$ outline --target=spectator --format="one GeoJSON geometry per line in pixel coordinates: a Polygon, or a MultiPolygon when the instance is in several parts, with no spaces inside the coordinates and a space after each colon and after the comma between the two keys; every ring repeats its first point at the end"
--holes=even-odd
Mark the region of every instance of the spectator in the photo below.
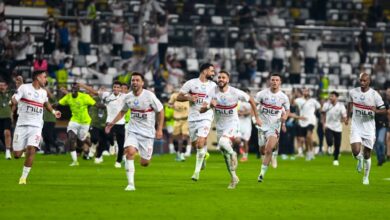
{"type": "Polygon", "coordinates": [[[158,48],[158,38],[157,33],[155,29],[150,30],[152,31],[147,30],[145,33],[145,40],[147,44],[147,49],[146,58],[148,67],[153,67],[153,75],[155,75],[159,69],[160,66],[158,54],[159,53],[158,48]]]}
{"type": "Polygon", "coordinates": [[[70,43],[70,54],[73,55],[78,55],[79,53],[79,38],[77,33],[78,32],[74,30],[74,31],[71,32],[70,43]]]}
{"type": "Polygon", "coordinates": [[[55,73],[57,82],[57,88],[58,90],[63,87],[65,88],[67,87],[68,77],[73,75],[71,71],[72,71],[73,63],[72,59],[68,57],[69,58],[65,58],[64,62],[59,65],[58,69],[55,73]]]}
{"type": "Polygon", "coordinates": [[[44,54],[50,54],[55,50],[56,40],[56,25],[53,16],[50,16],[47,21],[43,23],[44,31],[44,54]]]}
{"type": "MultiPolygon", "coordinates": [[[[387,113],[388,125],[389,125],[390,121],[390,88],[389,86],[386,90],[386,99],[384,100],[385,104],[388,108],[387,113]]],[[[386,156],[387,160],[390,160],[390,130],[389,126],[387,128],[386,139],[386,147],[387,145],[386,156]]]]}
{"type": "Polygon", "coordinates": [[[268,48],[268,44],[267,40],[261,37],[260,36],[259,40],[254,32],[252,34],[252,38],[254,42],[257,51],[256,55],[257,65],[257,71],[264,72],[266,71],[266,63],[267,59],[266,54],[268,48]]]}
{"type": "Polygon", "coordinates": [[[124,13],[122,12],[125,10],[127,10],[127,8],[125,4],[120,0],[113,0],[111,4],[110,5],[111,11],[112,9],[113,16],[118,17],[123,17],[124,13]]]}
{"type": "Polygon", "coordinates": [[[204,61],[207,55],[209,44],[209,38],[206,29],[206,27],[203,27],[197,26],[195,32],[193,36],[193,44],[196,51],[196,58],[202,62],[203,61],[204,61]]]}
{"type": "Polygon", "coordinates": [[[64,50],[66,54],[69,54],[70,52],[70,41],[69,30],[66,22],[62,22],[58,30],[59,48],[60,48],[64,50]]]}
{"type": "Polygon", "coordinates": [[[9,32],[7,21],[6,23],[5,17],[1,16],[0,17],[0,38],[1,40],[2,38],[7,45],[9,41],[8,38],[8,30],[9,32]]]}
{"type": "Polygon", "coordinates": [[[56,74],[55,74],[58,69],[59,71],[60,65],[61,64],[63,64],[63,60],[65,59],[66,55],[62,49],[58,49],[58,48],[54,50],[50,57],[48,61],[48,70],[49,74],[48,75],[53,78],[56,78],[56,74]]]}
{"type": "Polygon", "coordinates": [[[317,60],[317,54],[318,50],[322,43],[321,40],[316,40],[315,36],[310,34],[308,37],[309,38],[305,41],[301,42],[301,46],[303,47],[303,51],[305,59],[305,74],[313,74],[314,72],[317,60]]]}
{"type": "Polygon", "coordinates": [[[388,86],[387,82],[390,81],[390,69],[389,65],[387,65],[385,57],[381,56],[379,57],[378,58],[377,63],[374,65],[373,72],[374,77],[373,84],[374,87],[379,89],[383,89],[388,86]]]}
{"type": "Polygon", "coordinates": [[[360,66],[362,69],[362,67],[366,61],[367,57],[368,49],[369,51],[369,46],[367,37],[366,28],[365,24],[362,25],[362,30],[359,35],[358,37],[358,41],[356,47],[357,50],[359,54],[360,58],[360,66]]]}
{"type": "Polygon", "coordinates": [[[114,74],[109,74],[108,71],[108,67],[104,62],[104,64],[100,66],[99,71],[95,70],[96,69],[91,68],[91,66],[87,68],[88,74],[87,72],[87,77],[97,77],[99,86],[100,85],[102,85],[110,87],[112,85],[113,81],[114,78],[117,77],[118,73],[114,74]]]}
{"type": "Polygon", "coordinates": [[[90,0],[90,1],[87,7],[87,18],[93,20],[95,20],[97,17],[96,4],[96,0],[90,0]]]}
{"type": "Polygon", "coordinates": [[[285,50],[285,39],[284,41],[283,36],[281,33],[277,33],[274,37],[273,42],[272,40],[273,56],[272,62],[271,64],[271,68],[273,72],[280,73],[282,72],[284,66],[285,50]]]}
{"type": "Polygon", "coordinates": [[[180,62],[177,60],[175,55],[169,55],[168,54],[166,64],[167,62],[167,68],[169,73],[168,78],[168,84],[169,84],[173,86],[173,88],[179,88],[181,82],[183,81],[184,77],[184,71],[182,70],[180,62]]]}
{"type": "Polygon", "coordinates": [[[110,26],[112,30],[112,40],[113,46],[112,55],[117,56],[121,56],[123,39],[124,37],[124,28],[123,19],[118,17],[115,17],[113,23],[110,23],[110,26]]]}
{"type": "Polygon", "coordinates": [[[122,47],[122,53],[121,55],[122,59],[129,59],[132,57],[134,48],[135,41],[135,37],[131,34],[131,29],[129,25],[126,25],[124,31],[125,31],[124,33],[122,47]]]}
{"type": "Polygon", "coordinates": [[[236,63],[235,64],[237,69],[239,69],[242,64],[243,61],[245,57],[245,43],[244,43],[246,39],[245,40],[245,35],[242,34],[236,42],[234,46],[235,54],[236,63]]]}
{"type": "Polygon", "coordinates": [[[89,55],[91,51],[90,47],[91,43],[92,26],[88,20],[81,20],[83,21],[78,20],[78,24],[80,29],[81,34],[80,32],[79,51],[80,55],[89,55]]]}
{"type": "Polygon", "coordinates": [[[16,40],[11,43],[14,51],[14,55],[15,63],[16,66],[25,65],[27,64],[27,57],[26,57],[29,44],[29,40],[28,37],[19,33],[16,36],[16,40]]]}
{"type": "Polygon", "coordinates": [[[298,46],[294,47],[293,48],[292,53],[290,57],[289,58],[289,83],[292,84],[300,84],[301,78],[301,64],[302,60],[303,60],[299,50],[298,46]]]}
{"type": "Polygon", "coordinates": [[[33,63],[33,67],[34,71],[48,71],[48,63],[46,59],[44,59],[43,54],[40,52],[38,52],[36,56],[36,58],[33,63]]]}
{"type": "Polygon", "coordinates": [[[25,38],[29,39],[28,40],[28,46],[26,56],[26,58],[29,64],[32,64],[34,57],[33,58],[34,50],[34,46],[35,38],[33,34],[31,34],[30,29],[30,27],[26,27],[25,30],[25,38]]]}
{"type": "Polygon", "coordinates": [[[6,49],[3,55],[1,60],[0,58],[0,75],[8,84],[12,83],[12,78],[11,76],[14,70],[15,66],[14,60],[12,56],[12,50],[10,49],[6,49]]]}
{"type": "Polygon", "coordinates": [[[160,15],[158,20],[157,23],[157,34],[159,37],[158,49],[159,53],[159,60],[164,66],[165,68],[165,57],[168,46],[168,15],[167,13],[164,15],[160,15]]]}
{"type": "Polygon", "coordinates": [[[239,23],[240,27],[242,33],[246,31],[245,30],[251,27],[252,21],[252,16],[250,8],[246,2],[247,1],[241,1],[241,7],[238,12],[239,19],[239,23]]]}

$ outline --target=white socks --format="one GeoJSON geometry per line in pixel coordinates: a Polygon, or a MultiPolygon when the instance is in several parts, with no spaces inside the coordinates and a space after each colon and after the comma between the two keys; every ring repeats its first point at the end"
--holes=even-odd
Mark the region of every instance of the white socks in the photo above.
{"type": "Polygon", "coordinates": [[[201,169],[204,159],[206,152],[207,152],[205,148],[200,148],[202,149],[197,149],[196,160],[196,162],[195,173],[199,173],[201,169]]]}
{"type": "Polygon", "coordinates": [[[266,171],[267,173],[268,166],[262,164],[261,169],[259,176],[263,176],[264,178],[266,171]]]}
{"type": "Polygon", "coordinates": [[[11,153],[10,148],[7,148],[5,153],[5,157],[6,159],[11,158],[11,153]]]}
{"type": "Polygon", "coordinates": [[[77,162],[77,152],[75,151],[71,151],[70,153],[71,157],[74,162],[77,162]]]}
{"type": "Polygon", "coordinates": [[[371,165],[371,158],[367,159],[364,159],[364,177],[366,178],[370,177],[369,176],[371,165]]]}
{"type": "Polygon", "coordinates": [[[26,179],[31,169],[31,167],[27,167],[25,166],[24,165],[22,174],[21,178],[22,178],[26,179]]]}
{"type": "Polygon", "coordinates": [[[128,180],[128,184],[134,186],[134,177],[135,171],[134,160],[130,160],[126,159],[125,163],[126,175],[128,180]]]}
{"type": "Polygon", "coordinates": [[[353,157],[357,160],[362,160],[363,159],[363,155],[361,151],[357,156],[355,156],[353,157]]]}

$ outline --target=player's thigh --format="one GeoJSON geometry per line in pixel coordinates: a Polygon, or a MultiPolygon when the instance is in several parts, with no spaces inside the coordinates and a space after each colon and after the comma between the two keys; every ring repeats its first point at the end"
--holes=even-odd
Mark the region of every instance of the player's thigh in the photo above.
{"type": "Polygon", "coordinates": [[[138,150],[139,143],[140,144],[136,134],[132,132],[128,131],[126,135],[125,141],[124,144],[124,149],[126,153],[131,154],[136,153],[134,152],[138,150]]]}
{"type": "Polygon", "coordinates": [[[84,141],[86,140],[89,134],[89,127],[91,126],[87,125],[79,125],[78,131],[77,135],[79,140],[84,141]]]}
{"type": "Polygon", "coordinates": [[[189,136],[189,132],[188,121],[186,120],[182,120],[181,123],[180,127],[181,133],[182,135],[189,136]]]}
{"type": "Polygon", "coordinates": [[[40,149],[40,144],[42,137],[42,133],[41,135],[42,129],[43,128],[37,127],[29,127],[28,129],[27,146],[31,146],[36,148],[39,149],[40,149]]]}
{"type": "Polygon", "coordinates": [[[145,161],[150,161],[152,157],[153,151],[154,138],[142,137],[139,136],[138,138],[139,142],[138,151],[140,155],[141,159],[142,159],[145,161]]]}
{"type": "Polygon", "coordinates": [[[16,126],[15,131],[14,129],[13,146],[13,150],[16,151],[23,151],[25,148],[27,144],[28,136],[28,127],[26,126],[16,126]]]}

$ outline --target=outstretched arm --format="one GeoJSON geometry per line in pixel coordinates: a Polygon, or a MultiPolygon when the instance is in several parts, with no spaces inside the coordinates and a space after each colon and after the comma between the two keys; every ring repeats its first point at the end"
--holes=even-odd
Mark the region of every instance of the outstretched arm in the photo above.
{"type": "Polygon", "coordinates": [[[78,84],[80,87],[81,88],[82,88],[86,90],[90,93],[94,95],[98,95],[98,91],[92,88],[92,87],[82,83],[78,83],[78,84]]]}
{"type": "Polygon", "coordinates": [[[113,120],[113,121],[108,123],[106,126],[105,131],[107,134],[110,133],[111,128],[121,119],[123,118],[127,111],[121,110],[116,116],[113,120]]]}

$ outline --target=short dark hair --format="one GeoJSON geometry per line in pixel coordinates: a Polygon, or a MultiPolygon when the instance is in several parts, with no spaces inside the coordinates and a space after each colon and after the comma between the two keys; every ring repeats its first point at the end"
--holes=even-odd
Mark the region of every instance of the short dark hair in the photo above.
{"type": "Polygon", "coordinates": [[[125,87],[130,88],[129,84],[127,83],[121,83],[121,86],[127,86],[125,87]]]}
{"type": "Polygon", "coordinates": [[[223,73],[226,74],[230,79],[230,73],[224,70],[222,70],[218,73],[223,73]]]}
{"type": "Polygon", "coordinates": [[[117,80],[115,80],[112,85],[115,86],[113,85],[117,85],[121,86],[123,84],[117,80]]]}
{"type": "Polygon", "coordinates": [[[145,81],[144,75],[138,72],[132,72],[131,78],[132,80],[133,76],[140,76],[143,82],[144,81],[145,81]]]}
{"type": "Polygon", "coordinates": [[[36,70],[38,71],[34,71],[32,75],[32,79],[35,80],[37,76],[41,75],[39,74],[47,73],[45,71],[41,70],[36,70]]]}
{"type": "Polygon", "coordinates": [[[212,66],[214,65],[210,63],[205,63],[201,65],[200,68],[200,73],[201,73],[206,69],[207,69],[212,66]]]}
{"type": "Polygon", "coordinates": [[[282,80],[282,76],[278,73],[273,73],[270,75],[270,79],[272,77],[279,77],[280,79],[281,80],[282,80]]]}
{"type": "Polygon", "coordinates": [[[335,91],[333,91],[329,94],[332,94],[336,96],[337,97],[339,97],[339,93],[335,91]]]}

